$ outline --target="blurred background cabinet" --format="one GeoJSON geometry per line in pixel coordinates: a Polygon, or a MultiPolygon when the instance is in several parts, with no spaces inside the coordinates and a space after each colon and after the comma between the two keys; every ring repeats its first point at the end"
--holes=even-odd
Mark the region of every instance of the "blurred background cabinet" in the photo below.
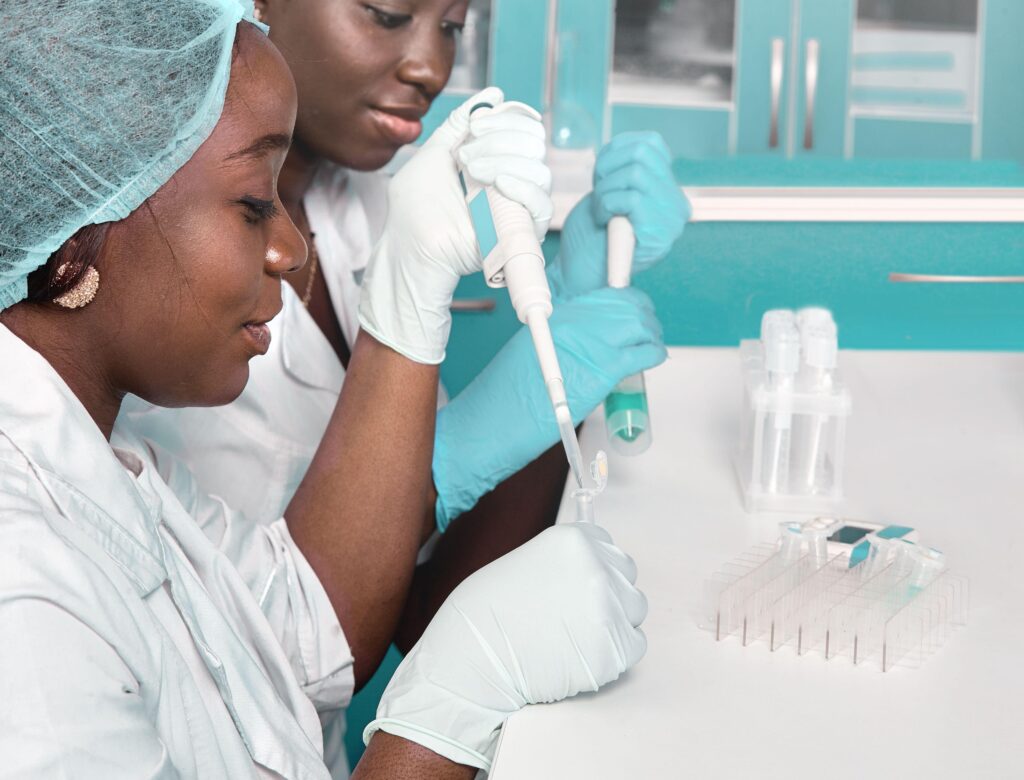
{"type": "Polygon", "coordinates": [[[565,146],[587,146],[625,130],[659,129],[678,158],[677,173],[683,184],[907,186],[1020,186],[1024,181],[1024,92],[1016,87],[1024,66],[1024,4],[1016,0],[598,0],[558,0],[556,13],[552,107],[554,143],[565,146]]]}

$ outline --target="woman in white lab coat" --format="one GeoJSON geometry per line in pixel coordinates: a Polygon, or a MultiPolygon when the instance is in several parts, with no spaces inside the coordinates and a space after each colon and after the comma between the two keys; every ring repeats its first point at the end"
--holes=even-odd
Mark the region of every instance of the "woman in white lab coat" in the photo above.
{"type": "MultiPolygon", "coordinates": [[[[403,288],[417,253],[378,251],[366,287],[348,383],[315,460],[283,519],[254,522],[200,491],[187,469],[127,428],[111,433],[125,393],[168,405],[230,402],[246,385],[249,359],[268,350],[268,321],[280,310],[280,277],[302,265],[306,248],[276,196],[276,180],[291,135],[296,103],[293,81],[274,47],[243,16],[237,0],[161,0],[158,8],[140,8],[140,0],[42,0],[2,9],[0,160],[12,175],[0,224],[0,539],[0,776],[114,778],[326,778],[317,709],[334,707],[352,691],[352,660],[345,634],[374,629],[349,620],[343,516],[370,523],[412,563],[419,538],[419,509],[428,481],[438,371],[381,343],[390,340],[411,352],[444,346],[434,301],[481,262],[449,159],[468,122],[468,106],[457,111],[403,175],[401,186],[437,200],[426,231],[417,214],[390,214],[388,235],[430,243],[440,234],[448,253],[430,250],[449,280],[403,288]],[[397,292],[424,317],[394,318],[397,292]],[[351,487],[382,457],[391,468],[351,487]],[[404,441],[398,452],[380,444],[379,433],[404,441]]],[[[643,654],[643,603],[631,564],[596,528],[556,528],[474,576],[455,591],[398,673],[356,776],[466,778],[490,764],[496,731],[514,703],[558,698],[614,678],[643,654]],[[518,691],[509,665],[562,669],[544,690],[518,691]],[[567,565],[570,577],[561,606],[540,597],[567,565]]]]}
{"type": "MultiPolygon", "coordinates": [[[[270,324],[275,335],[270,354],[252,365],[252,380],[236,403],[214,409],[156,409],[131,405],[132,425],[189,463],[204,488],[249,513],[272,517],[284,510],[304,476],[334,409],[359,325],[356,311],[362,272],[387,215],[386,178],[376,171],[421,134],[420,120],[451,75],[458,32],[466,18],[470,0],[419,0],[399,6],[350,0],[256,1],[256,8],[293,72],[300,94],[295,143],[280,175],[281,200],[310,247],[310,262],[287,279],[283,313],[270,324]]],[[[372,675],[393,637],[402,648],[409,647],[453,586],[478,567],[527,540],[554,521],[566,474],[565,456],[556,445],[558,436],[526,333],[520,333],[469,388],[439,413],[430,500],[425,501],[425,534],[435,526],[445,532],[428,563],[419,566],[401,618],[395,615],[396,633],[356,652],[357,689],[372,675]]],[[[684,228],[688,208],[672,178],[665,144],[653,134],[636,134],[601,154],[595,194],[574,211],[563,239],[563,256],[551,271],[557,300],[552,326],[575,417],[581,422],[622,378],[660,363],[666,356],[651,301],[639,290],[606,290],[604,227],[613,212],[630,215],[638,234],[637,268],[647,267],[665,256],[684,228]]],[[[544,165],[526,164],[519,171],[526,182],[514,190],[533,202],[543,202],[551,179],[544,165]]],[[[388,549],[364,561],[366,582],[388,581],[392,563],[388,549]]],[[[482,165],[475,172],[494,181],[495,172],[482,165]]]]}

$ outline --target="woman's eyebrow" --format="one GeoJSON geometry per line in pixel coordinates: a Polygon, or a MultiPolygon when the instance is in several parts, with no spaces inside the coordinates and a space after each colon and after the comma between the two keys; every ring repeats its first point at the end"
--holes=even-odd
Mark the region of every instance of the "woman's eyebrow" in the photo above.
{"type": "Polygon", "coordinates": [[[244,159],[259,158],[271,152],[283,149],[288,150],[292,140],[290,135],[281,133],[274,133],[263,136],[248,146],[229,155],[224,160],[228,162],[244,159]]]}

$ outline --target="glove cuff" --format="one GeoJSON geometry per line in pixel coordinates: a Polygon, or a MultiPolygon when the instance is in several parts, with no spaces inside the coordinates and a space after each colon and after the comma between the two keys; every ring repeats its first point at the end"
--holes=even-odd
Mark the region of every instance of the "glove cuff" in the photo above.
{"type": "Polygon", "coordinates": [[[421,264],[413,272],[403,266],[401,254],[393,251],[385,233],[373,254],[362,285],[359,313],[360,326],[376,339],[414,362],[433,365],[443,362],[451,327],[450,307],[459,276],[436,266],[421,264]]]}

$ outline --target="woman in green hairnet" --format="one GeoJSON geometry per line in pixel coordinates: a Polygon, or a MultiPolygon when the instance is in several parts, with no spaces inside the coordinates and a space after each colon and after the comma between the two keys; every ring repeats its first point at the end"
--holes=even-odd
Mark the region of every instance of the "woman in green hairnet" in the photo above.
{"type": "MultiPolygon", "coordinates": [[[[318,715],[347,699],[353,683],[349,637],[374,628],[370,617],[354,620],[348,597],[349,527],[371,522],[383,542],[415,555],[430,467],[438,369],[415,357],[444,349],[448,300],[460,275],[479,269],[479,257],[452,157],[472,128],[466,105],[453,113],[394,181],[417,208],[394,204],[367,273],[348,381],[312,466],[282,519],[248,518],[200,491],[188,470],[127,428],[111,433],[125,394],[166,405],[211,405],[232,401],[246,385],[249,360],[269,349],[268,321],[280,310],[281,277],[302,265],[306,249],[275,191],[297,110],[294,82],[280,56],[235,0],[0,0],[0,164],[6,187],[0,239],[0,775],[24,778],[327,778],[318,715]]],[[[368,750],[353,777],[467,778],[490,765],[496,737],[506,715],[528,702],[555,700],[613,679],[642,656],[644,603],[632,563],[594,526],[554,528],[459,585],[404,661],[367,732],[368,750]]]]}

